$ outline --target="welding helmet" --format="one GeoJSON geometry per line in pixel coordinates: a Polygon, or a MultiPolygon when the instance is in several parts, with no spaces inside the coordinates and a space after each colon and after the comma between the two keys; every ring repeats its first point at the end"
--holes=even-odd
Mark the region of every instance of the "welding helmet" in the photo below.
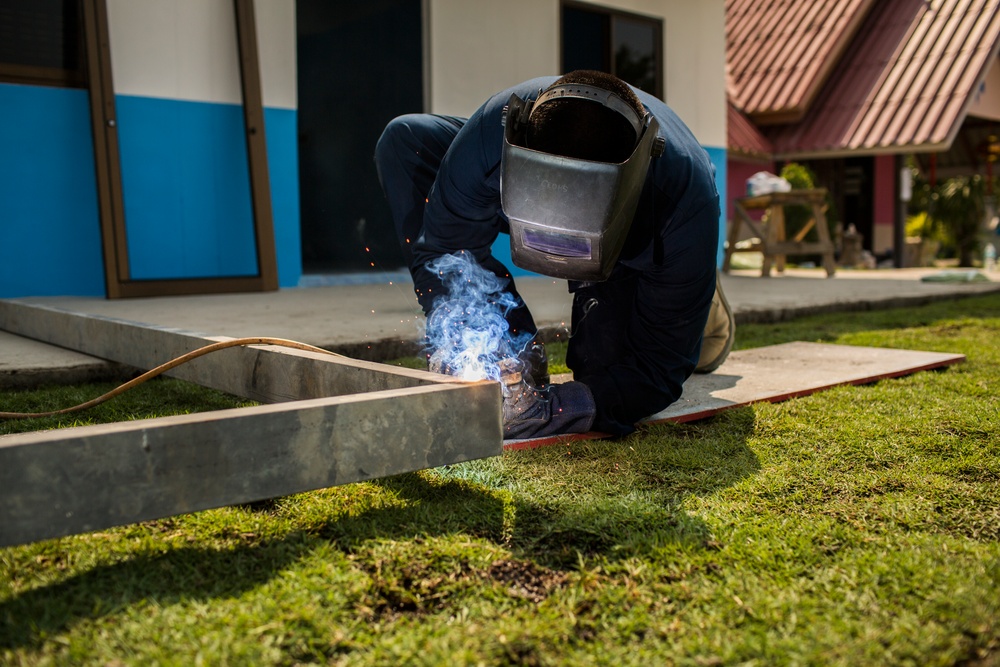
{"type": "Polygon", "coordinates": [[[648,111],[641,117],[632,106],[610,91],[589,85],[561,84],[541,91],[535,100],[524,100],[512,93],[503,115],[504,135],[500,176],[501,206],[509,221],[512,262],[519,267],[558,278],[583,281],[603,281],[609,277],[626,240],[645,180],[651,158],[662,155],[665,141],[658,136],[658,122],[648,111]],[[532,111],[553,99],[579,99],[601,105],[623,116],[635,131],[636,143],[628,159],[619,163],[600,162],[548,153],[526,147],[526,130],[532,111]]]}

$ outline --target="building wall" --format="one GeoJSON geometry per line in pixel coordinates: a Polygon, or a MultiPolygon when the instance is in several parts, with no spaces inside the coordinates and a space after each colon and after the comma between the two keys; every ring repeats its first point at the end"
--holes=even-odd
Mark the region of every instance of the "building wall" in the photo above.
{"type": "Polygon", "coordinates": [[[506,0],[502,2],[478,2],[467,0],[427,0],[429,45],[427,112],[468,117],[494,92],[531,78],[559,72],[559,5],[557,0],[506,0]]]}
{"type": "MultiPolygon", "coordinates": [[[[244,275],[257,273],[242,115],[234,14],[231,0],[107,0],[131,274],[136,279],[244,275]]],[[[105,289],[88,95],[86,90],[0,84],[0,213],[0,244],[8,251],[0,265],[0,297],[65,294],[103,296],[105,289]]],[[[294,0],[256,0],[256,12],[279,279],[281,286],[296,285],[301,273],[298,209],[294,0]]]]}
{"type": "MultiPolygon", "coordinates": [[[[430,64],[429,112],[467,116],[495,92],[530,78],[558,73],[560,64],[560,5],[558,0],[510,0],[506,2],[471,2],[467,0],[429,0],[430,64]]],[[[724,148],[726,141],[724,6],[722,0],[611,0],[594,4],[663,19],[664,71],[665,101],[678,113],[703,145],[724,148]]]]}
{"type": "Polygon", "coordinates": [[[973,100],[968,112],[970,115],[993,120],[1000,120],[1000,59],[996,59],[993,63],[984,80],[975,92],[973,100]]]}
{"type": "Polygon", "coordinates": [[[896,215],[896,177],[895,173],[896,157],[892,155],[880,155],[874,157],[873,210],[873,236],[871,244],[872,250],[877,256],[893,249],[894,245],[894,226],[896,215]]]}
{"type": "MultiPolygon", "coordinates": [[[[138,279],[240,275],[256,273],[245,146],[242,137],[238,58],[231,0],[107,0],[131,274],[138,279]]],[[[0,153],[0,246],[19,249],[0,263],[0,297],[65,294],[105,295],[87,91],[0,84],[0,145],[14,148],[0,153]]],[[[468,115],[492,93],[517,81],[559,71],[560,0],[510,0],[504,3],[466,0],[425,0],[426,112],[468,115]]],[[[601,5],[663,19],[665,97],[702,143],[716,168],[717,186],[726,202],[724,0],[608,0],[601,5]]],[[[295,0],[255,0],[279,281],[280,286],[296,286],[301,276],[298,182],[295,0]]]]}
{"type": "MultiPolygon", "coordinates": [[[[468,116],[492,94],[526,79],[560,72],[560,0],[509,0],[505,2],[471,2],[467,0],[428,0],[429,62],[428,112],[468,116]]],[[[725,16],[723,0],[610,0],[593,4],[663,19],[664,75],[665,101],[676,111],[706,149],[716,169],[716,180],[722,202],[726,202],[725,16]]],[[[500,260],[507,260],[502,242],[493,249],[500,260]]],[[[725,204],[719,227],[724,237],[725,204]]]]}
{"type": "Polygon", "coordinates": [[[74,295],[103,296],[105,291],[88,94],[86,90],[23,85],[0,84],[0,251],[0,298],[36,295],[74,295]]]}

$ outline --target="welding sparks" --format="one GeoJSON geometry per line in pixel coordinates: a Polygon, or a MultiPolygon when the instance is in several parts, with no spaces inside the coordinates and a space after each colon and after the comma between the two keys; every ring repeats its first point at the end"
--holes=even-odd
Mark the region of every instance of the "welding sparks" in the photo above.
{"type": "Polygon", "coordinates": [[[530,333],[517,335],[510,331],[505,316],[510,310],[519,306],[518,300],[504,289],[509,282],[480,267],[468,252],[442,256],[427,266],[428,270],[438,273],[447,289],[448,295],[436,297],[433,310],[427,320],[426,331],[431,368],[470,381],[486,379],[501,380],[500,360],[515,358],[531,337],[530,333]]]}

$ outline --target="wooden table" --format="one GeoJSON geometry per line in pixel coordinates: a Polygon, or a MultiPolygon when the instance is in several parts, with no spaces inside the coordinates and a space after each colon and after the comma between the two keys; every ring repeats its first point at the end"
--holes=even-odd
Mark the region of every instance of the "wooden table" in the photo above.
{"type": "Polygon", "coordinates": [[[737,252],[763,252],[762,278],[770,276],[772,264],[776,266],[777,272],[784,272],[786,255],[820,254],[828,277],[835,275],[834,245],[830,237],[825,214],[827,192],[824,188],[775,193],[735,199],[736,216],[729,231],[723,266],[723,271],[729,273],[732,255],[737,252]],[[802,205],[812,208],[812,217],[802,229],[790,240],[786,238],[784,207],[789,205],[802,205]],[[748,225],[758,239],[747,248],[736,248],[742,224],[748,225]],[[768,211],[761,222],[754,221],[748,213],[751,209],[768,211]],[[804,242],[804,237],[814,226],[817,230],[818,242],[804,242]]]}

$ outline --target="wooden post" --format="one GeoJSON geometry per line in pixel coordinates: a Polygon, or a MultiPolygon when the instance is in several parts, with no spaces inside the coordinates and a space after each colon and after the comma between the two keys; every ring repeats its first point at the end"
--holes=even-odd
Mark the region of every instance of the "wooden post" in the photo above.
{"type": "Polygon", "coordinates": [[[822,263],[829,278],[835,274],[834,245],[830,237],[825,216],[825,205],[826,189],[813,189],[761,195],[737,199],[735,203],[737,219],[730,233],[730,244],[726,251],[723,270],[729,272],[732,253],[756,251],[764,254],[761,277],[769,277],[773,265],[780,272],[784,271],[787,254],[822,254],[822,263]],[[799,237],[787,241],[784,210],[785,205],[804,205],[811,206],[819,240],[815,242],[803,242],[799,237]],[[760,238],[760,242],[744,249],[735,249],[735,241],[741,223],[747,223],[760,238]],[[757,226],[748,214],[748,210],[766,210],[768,214],[767,222],[757,226]]]}

